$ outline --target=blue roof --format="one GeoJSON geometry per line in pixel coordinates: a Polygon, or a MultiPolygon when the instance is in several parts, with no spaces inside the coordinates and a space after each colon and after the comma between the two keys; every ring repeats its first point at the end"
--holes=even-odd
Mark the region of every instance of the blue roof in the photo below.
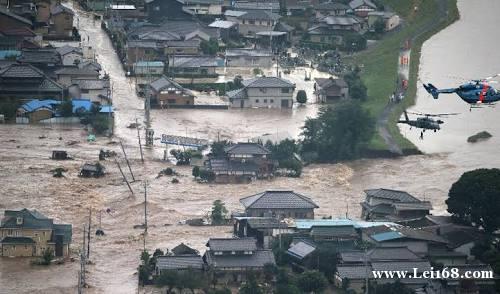
{"type": "Polygon", "coordinates": [[[135,63],[135,66],[144,67],[164,67],[164,63],[161,61],[140,61],[135,63]]]}
{"type": "Polygon", "coordinates": [[[47,108],[53,110],[54,110],[54,105],[56,105],[60,104],[60,101],[55,100],[51,99],[42,100],[34,99],[22,105],[21,107],[28,112],[32,112],[37,110],[41,108],[47,108]]]}
{"type": "Polygon", "coordinates": [[[73,111],[73,113],[76,113],[78,109],[79,110],[81,109],[85,111],[89,111],[91,110],[92,102],[88,99],[72,99],[73,111]]]}
{"type": "Polygon", "coordinates": [[[378,242],[390,240],[399,239],[405,236],[401,233],[396,231],[391,231],[393,232],[387,232],[375,234],[371,236],[371,238],[378,242]]]}
{"type": "Polygon", "coordinates": [[[21,51],[15,50],[0,50],[0,59],[2,60],[8,58],[6,57],[10,57],[15,56],[16,57],[21,55],[21,51]]]}
{"type": "Polygon", "coordinates": [[[113,107],[110,105],[105,105],[101,106],[101,107],[99,112],[102,113],[113,113],[113,107]]]}
{"type": "Polygon", "coordinates": [[[307,230],[312,228],[312,226],[353,226],[357,229],[360,228],[364,228],[384,225],[397,226],[397,224],[390,222],[374,222],[360,221],[348,219],[296,219],[295,222],[295,227],[298,229],[302,229],[307,230]]]}

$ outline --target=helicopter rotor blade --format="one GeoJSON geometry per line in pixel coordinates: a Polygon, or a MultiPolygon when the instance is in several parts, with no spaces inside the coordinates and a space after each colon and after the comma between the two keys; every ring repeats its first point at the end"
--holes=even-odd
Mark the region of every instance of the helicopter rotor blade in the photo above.
{"type": "Polygon", "coordinates": [[[421,116],[434,117],[442,117],[444,116],[457,115],[461,113],[442,113],[432,114],[419,112],[415,112],[407,111],[407,113],[408,113],[421,116]]]}

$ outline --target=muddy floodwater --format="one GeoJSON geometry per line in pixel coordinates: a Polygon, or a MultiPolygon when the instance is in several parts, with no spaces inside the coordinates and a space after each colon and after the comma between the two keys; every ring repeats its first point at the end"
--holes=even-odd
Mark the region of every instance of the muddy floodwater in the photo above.
{"type": "MultiPolygon", "coordinates": [[[[152,149],[145,149],[145,163],[141,164],[136,130],[125,127],[136,119],[143,120],[143,101],[136,96],[133,79],[127,79],[106,35],[88,15],[78,12],[80,28],[83,38],[90,36],[90,42],[97,49],[98,60],[112,79],[114,91],[113,99],[116,107],[115,138],[99,138],[93,143],[86,142],[86,132],[79,127],[57,126],[0,125],[0,211],[25,207],[38,210],[60,222],[73,224],[73,252],[81,246],[83,228],[88,216],[88,208],[92,209],[93,232],[100,226],[107,235],[92,239],[90,259],[93,263],[87,267],[89,288],[84,293],[137,293],[136,270],[143,245],[142,230],[133,228],[143,222],[143,185],[147,179],[148,191],[149,232],[145,244],[149,250],[170,248],[183,242],[203,252],[208,237],[231,236],[231,227],[193,227],[181,224],[188,218],[205,216],[215,199],[222,199],[230,211],[240,210],[239,198],[268,189],[290,189],[312,197],[318,204],[317,216],[358,217],[364,189],[382,187],[405,190],[433,203],[435,214],[447,212],[444,202],[450,185],[465,171],[476,168],[500,166],[500,116],[497,109],[486,108],[469,111],[467,105],[453,96],[444,96],[436,101],[420,91],[415,109],[428,112],[460,112],[461,115],[447,119],[441,132],[435,134],[427,133],[423,141],[418,140],[418,131],[405,129],[401,130],[423,150],[430,154],[393,159],[364,160],[328,165],[313,165],[306,167],[300,179],[285,178],[234,185],[219,185],[199,184],[193,181],[190,167],[175,167],[180,184],[171,184],[172,176],[157,177],[159,171],[172,165],[160,160],[163,147],[158,144],[152,149]],[[115,163],[110,160],[104,162],[107,174],[101,179],[84,179],[77,176],[82,163],[97,161],[99,149],[115,150],[119,155],[118,160],[127,176],[131,180],[118,144],[123,139],[136,181],[131,184],[134,195],[128,190],[115,163]],[[493,139],[475,144],[466,143],[466,137],[484,129],[493,134],[493,139]],[[49,157],[53,149],[66,149],[75,160],[53,162],[49,157]],[[53,178],[50,169],[65,167],[65,178],[53,178]],[[111,213],[102,212],[101,225],[96,214],[109,208],[111,213]]],[[[471,35],[484,36],[485,25],[492,29],[500,27],[500,4],[493,0],[462,1],[458,2],[462,19],[426,42],[422,50],[421,80],[443,87],[454,86],[455,81],[445,76],[485,77],[500,71],[499,38],[490,37],[470,39],[471,35]]],[[[292,110],[152,110],[152,119],[156,137],[164,133],[214,139],[218,135],[235,141],[244,140],[267,133],[287,132],[296,138],[305,117],[317,115],[317,105],[309,104],[292,110]]],[[[78,261],[48,267],[30,266],[29,261],[4,258],[0,260],[0,293],[76,293],[78,261]]],[[[297,89],[311,89],[303,80],[305,68],[285,77],[297,83],[297,89]]]]}

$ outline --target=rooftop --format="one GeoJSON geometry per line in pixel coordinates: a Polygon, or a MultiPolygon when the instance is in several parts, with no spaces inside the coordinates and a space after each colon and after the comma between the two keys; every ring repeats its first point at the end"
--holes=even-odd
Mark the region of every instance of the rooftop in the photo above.
{"type": "Polygon", "coordinates": [[[348,225],[344,226],[330,226],[332,227],[324,226],[313,226],[311,229],[311,236],[322,237],[345,238],[348,238],[357,237],[358,235],[352,225],[348,225]]]}
{"type": "Polygon", "coordinates": [[[255,155],[267,155],[271,153],[269,150],[260,144],[254,143],[246,143],[240,142],[236,144],[234,144],[225,148],[225,152],[231,155],[246,155],[250,154],[255,155]]]}
{"type": "Polygon", "coordinates": [[[256,250],[253,254],[243,255],[214,255],[212,251],[207,251],[206,254],[207,263],[212,266],[216,268],[224,268],[228,269],[233,268],[262,268],[266,264],[275,264],[274,255],[271,250],[256,250]]]}
{"type": "Polygon", "coordinates": [[[303,259],[316,250],[315,246],[307,242],[301,241],[291,245],[289,249],[287,251],[288,254],[295,257],[299,259],[303,259]]]}
{"type": "Polygon", "coordinates": [[[23,50],[21,56],[17,57],[19,62],[28,63],[52,64],[57,64],[61,63],[61,59],[59,54],[56,49],[50,48],[45,48],[41,49],[35,49],[23,50]]]}
{"type": "Polygon", "coordinates": [[[389,222],[374,222],[362,221],[347,219],[296,219],[293,224],[290,225],[291,227],[295,227],[300,230],[310,230],[314,226],[341,226],[352,225],[355,229],[362,228],[367,228],[384,226],[399,226],[395,223],[389,222]]]}
{"type": "Polygon", "coordinates": [[[233,49],[227,49],[226,52],[226,57],[239,56],[243,56],[262,57],[271,57],[274,55],[268,50],[250,49],[246,48],[237,48],[233,49]]]}
{"type": "Polygon", "coordinates": [[[350,2],[349,5],[351,9],[356,9],[360,7],[365,5],[373,9],[376,9],[377,7],[374,3],[369,0],[354,0],[350,2]]]}
{"type": "Polygon", "coordinates": [[[356,24],[359,24],[360,22],[359,20],[352,16],[328,16],[324,18],[321,20],[329,25],[349,26],[356,24]]]}
{"type": "Polygon", "coordinates": [[[69,14],[74,15],[74,14],[73,10],[63,5],[59,4],[56,5],[51,7],[50,11],[52,15],[56,15],[61,13],[65,13],[69,14]]]}
{"type": "Polygon", "coordinates": [[[404,191],[394,190],[381,188],[379,189],[368,189],[363,192],[365,192],[367,196],[379,198],[386,199],[403,202],[419,202],[421,201],[408,193],[404,191]]]}
{"type": "Polygon", "coordinates": [[[0,14],[14,19],[18,21],[22,22],[27,25],[31,26],[32,24],[33,23],[29,20],[14,13],[10,11],[2,6],[0,6],[0,14]]]}
{"type": "Polygon", "coordinates": [[[228,29],[233,27],[237,24],[231,21],[219,20],[217,20],[208,25],[210,26],[209,27],[224,29],[228,29]]]}
{"type": "Polygon", "coordinates": [[[295,84],[294,84],[289,81],[288,80],[276,77],[259,77],[250,79],[246,80],[243,80],[242,83],[246,88],[295,88],[295,84]]]}
{"type": "Polygon", "coordinates": [[[210,56],[170,56],[169,59],[171,67],[186,68],[212,67],[218,67],[221,63],[222,59],[218,57],[210,56]]]}
{"type": "Polygon", "coordinates": [[[69,53],[76,53],[82,55],[82,49],[79,47],[75,47],[67,45],[63,45],[65,46],[57,47],[55,50],[62,56],[63,56],[69,53]]]}
{"type": "Polygon", "coordinates": [[[253,251],[257,250],[256,239],[254,238],[210,238],[207,244],[211,251],[253,251]]]}
{"type": "Polygon", "coordinates": [[[175,81],[164,76],[163,76],[159,78],[150,83],[150,86],[154,91],[158,92],[162,91],[166,89],[175,89],[181,91],[187,95],[194,96],[194,94],[189,90],[184,88],[176,82],[175,81]]]}
{"type": "Polygon", "coordinates": [[[310,198],[292,191],[287,191],[269,190],[264,192],[253,195],[240,199],[240,203],[247,209],[312,209],[320,207],[313,202],[310,198]]]}
{"type": "Polygon", "coordinates": [[[338,265],[337,268],[337,276],[343,279],[345,278],[353,280],[354,279],[365,279],[367,275],[367,273],[369,278],[373,278],[373,275],[371,266],[357,265],[338,265]]]}
{"type": "Polygon", "coordinates": [[[238,19],[251,20],[265,20],[276,21],[282,17],[279,14],[273,13],[267,10],[249,10],[245,12],[247,13],[241,15],[237,17],[238,19]]]}
{"type": "Polygon", "coordinates": [[[204,263],[200,255],[177,255],[175,256],[158,256],[156,265],[158,269],[163,270],[169,270],[190,269],[188,268],[197,269],[203,269],[204,263]]]}

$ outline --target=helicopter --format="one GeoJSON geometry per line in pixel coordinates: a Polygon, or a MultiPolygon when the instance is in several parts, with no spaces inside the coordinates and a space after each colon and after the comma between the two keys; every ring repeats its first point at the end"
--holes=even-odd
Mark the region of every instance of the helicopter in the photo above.
{"type": "Polygon", "coordinates": [[[434,97],[434,99],[438,99],[439,94],[444,94],[455,93],[463,100],[467,103],[471,105],[471,109],[480,107],[482,105],[494,105],[492,104],[500,100],[500,92],[492,86],[491,87],[490,83],[497,83],[497,81],[489,81],[496,77],[500,76],[500,73],[495,75],[481,80],[473,80],[464,84],[463,84],[456,88],[440,89],[436,88],[433,84],[429,83],[423,85],[426,91],[434,97]]]}
{"type": "Polygon", "coordinates": [[[444,121],[440,119],[435,119],[432,117],[443,117],[451,115],[457,115],[458,113],[431,114],[415,112],[409,112],[405,110],[404,112],[405,120],[399,120],[398,123],[406,124],[410,126],[410,130],[413,126],[414,127],[422,129],[420,136],[420,139],[423,139],[423,135],[426,130],[432,130],[436,132],[441,129],[440,125],[444,123],[444,121]],[[424,117],[418,117],[414,120],[409,120],[408,113],[416,115],[423,116],[424,117]]]}

